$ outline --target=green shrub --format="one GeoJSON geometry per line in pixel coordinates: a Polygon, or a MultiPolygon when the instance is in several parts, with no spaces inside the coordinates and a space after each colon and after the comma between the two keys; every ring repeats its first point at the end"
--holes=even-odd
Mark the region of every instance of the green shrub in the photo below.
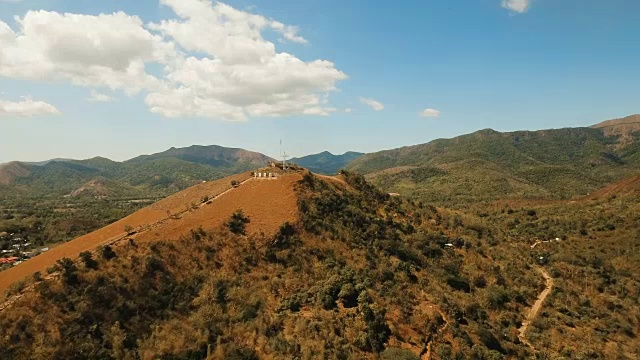
{"type": "Polygon", "coordinates": [[[454,289],[459,291],[463,291],[468,294],[471,290],[469,283],[467,280],[461,277],[457,276],[452,276],[454,277],[449,277],[447,280],[447,284],[454,289]]]}
{"type": "Polygon", "coordinates": [[[492,309],[498,309],[503,307],[506,303],[510,301],[511,297],[509,292],[502,286],[496,286],[494,285],[487,289],[487,300],[489,304],[492,309]]]}
{"type": "Polygon", "coordinates": [[[385,311],[381,309],[378,310],[373,308],[368,305],[363,305],[361,308],[361,314],[367,326],[366,335],[364,345],[365,345],[364,349],[378,353],[382,351],[391,334],[391,331],[386,322],[385,315],[385,311]]]}
{"type": "Polygon", "coordinates": [[[75,264],[72,259],[68,258],[64,258],[57,261],[57,265],[60,267],[63,283],[70,286],[76,285],[79,281],[77,273],[77,268],[75,264]]]}
{"type": "Polygon", "coordinates": [[[97,269],[98,267],[98,263],[93,259],[93,255],[90,251],[87,251],[80,253],[79,257],[84,264],[86,268],[91,269],[97,269]]]}
{"type": "Polygon", "coordinates": [[[246,235],[246,224],[250,222],[250,218],[246,217],[242,210],[236,210],[232,215],[230,219],[226,224],[226,225],[232,233],[239,235],[246,235]]]}
{"type": "Polygon", "coordinates": [[[107,260],[107,261],[112,259],[116,257],[117,256],[115,252],[113,250],[111,246],[107,245],[100,248],[100,252],[103,259],[107,260]]]}

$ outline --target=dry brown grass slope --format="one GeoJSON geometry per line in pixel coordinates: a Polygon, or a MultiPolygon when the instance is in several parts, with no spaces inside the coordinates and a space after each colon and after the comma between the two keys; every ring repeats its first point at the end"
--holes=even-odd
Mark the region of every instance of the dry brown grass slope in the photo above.
{"type": "Polygon", "coordinates": [[[247,234],[257,234],[274,235],[285,221],[293,222],[297,221],[297,199],[294,189],[294,183],[302,178],[299,174],[292,174],[276,180],[264,180],[252,179],[246,182],[239,187],[208,203],[203,204],[196,210],[183,213],[179,218],[168,222],[152,230],[141,234],[136,238],[142,241],[150,241],[162,239],[175,239],[189,234],[191,230],[201,227],[205,230],[213,230],[228,220],[235,211],[241,209],[250,220],[247,229],[247,234]]]}
{"type": "Polygon", "coordinates": [[[606,198],[610,196],[629,196],[637,194],[640,194],[640,175],[629,177],[617,182],[616,182],[589,195],[586,199],[599,199],[606,198]]]}
{"type": "Polygon", "coordinates": [[[0,273],[0,294],[4,294],[13,284],[32,275],[37,271],[43,272],[64,257],[75,258],[83,251],[92,251],[103,245],[128,237],[143,241],[157,239],[174,239],[187,234],[194,228],[212,229],[221,225],[238,209],[242,209],[251,220],[247,227],[249,233],[273,233],[286,221],[295,221],[297,216],[297,199],[293,190],[294,183],[301,178],[296,174],[285,176],[278,180],[253,180],[249,172],[215,181],[200,184],[181,191],[101,229],[58,246],[28,261],[0,273]],[[231,181],[235,180],[240,182],[251,179],[232,191],[231,181]],[[131,236],[126,236],[125,228],[130,228],[137,233],[131,236]],[[213,200],[209,203],[202,203],[205,196],[213,200]]]}

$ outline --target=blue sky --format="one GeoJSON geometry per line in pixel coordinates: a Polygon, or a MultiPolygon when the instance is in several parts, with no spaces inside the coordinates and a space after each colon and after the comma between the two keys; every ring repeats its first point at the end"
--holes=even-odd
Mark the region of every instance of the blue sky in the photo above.
{"type": "Polygon", "coordinates": [[[0,1],[0,163],[13,160],[32,161],[59,157],[86,158],[101,155],[117,160],[192,144],[240,147],[277,157],[281,138],[289,155],[298,156],[328,150],[338,154],[350,150],[368,152],[421,143],[489,128],[502,131],[582,126],[639,112],[640,30],[637,21],[640,2],[624,0],[521,0],[413,1],[389,2],[317,0],[225,1],[226,7],[202,0],[122,1],[64,0],[0,1]],[[366,98],[380,104],[377,111],[367,104],[366,98]],[[160,22],[173,19],[173,25],[160,22]]]}

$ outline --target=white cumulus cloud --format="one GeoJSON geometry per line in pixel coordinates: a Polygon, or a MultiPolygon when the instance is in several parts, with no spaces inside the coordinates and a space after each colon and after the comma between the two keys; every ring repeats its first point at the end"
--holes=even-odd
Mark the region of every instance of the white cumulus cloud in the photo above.
{"type": "Polygon", "coordinates": [[[360,102],[370,107],[375,111],[380,111],[384,109],[384,105],[380,102],[370,98],[360,98],[360,102]]]}
{"type": "Polygon", "coordinates": [[[24,17],[17,19],[19,30],[15,33],[5,22],[0,22],[0,46],[3,50],[0,54],[0,76],[37,80],[67,80],[77,85],[90,86],[102,86],[134,92],[159,86],[160,80],[145,72],[145,62],[166,62],[174,52],[172,44],[163,41],[160,36],[152,34],[144,28],[140,18],[120,12],[112,14],[90,15],[67,14],[45,11],[28,11],[24,17]]]}
{"type": "Polygon", "coordinates": [[[531,3],[532,0],[502,0],[502,7],[518,13],[523,13],[527,11],[530,7],[531,3]]]}
{"type": "Polygon", "coordinates": [[[297,35],[297,28],[254,14],[239,10],[222,3],[212,3],[207,0],[161,0],[161,3],[171,8],[180,17],[150,25],[150,28],[163,34],[188,52],[202,53],[206,56],[186,56],[177,58],[174,66],[167,67],[166,77],[169,82],[167,88],[148,94],[146,101],[153,112],[170,117],[192,116],[222,118],[233,121],[241,121],[252,116],[327,115],[336,110],[326,104],[326,94],[336,90],[336,82],[347,78],[346,74],[336,69],[332,62],[323,60],[305,62],[288,53],[278,53],[274,44],[264,39],[261,33],[269,28],[281,33],[285,40],[306,44],[305,39],[297,35]]]}
{"type": "Polygon", "coordinates": [[[30,117],[46,115],[51,115],[60,114],[59,110],[52,105],[42,101],[35,101],[30,97],[25,97],[20,101],[14,102],[0,99],[0,117],[30,117]]]}
{"type": "Polygon", "coordinates": [[[111,96],[104,94],[92,89],[90,93],[90,95],[87,99],[88,101],[93,102],[112,102],[117,101],[117,99],[111,96]]]}
{"type": "MultiPolygon", "coordinates": [[[[309,42],[298,33],[298,28],[260,15],[236,9],[223,3],[206,0],[159,0],[176,14],[157,23],[144,24],[139,17],[120,12],[96,15],[68,14],[46,11],[30,11],[17,19],[16,30],[0,20],[0,76],[45,81],[67,81],[80,86],[124,91],[130,95],[143,91],[150,111],[168,117],[197,117],[237,121],[257,116],[327,115],[337,110],[328,104],[328,95],[337,90],[337,83],[348,77],[329,60],[304,61],[291,54],[277,51],[275,44],[263,38],[264,31],[276,31],[283,41],[304,44],[309,42]],[[149,65],[154,65],[162,71],[149,73],[149,65]]],[[[89,98],[95,101],[108,100],[104,95],[89,98]]]]}
{"type": "Polygon", "coordinates": [[[302,44],[307,44],[308,42],[306,39],[296,33],[300,30],[295,26],[285,25],[281,23],[276,21],[272,21],[270,25],[272,29],[278,32],[283,36],[283,40],[289,41],[302,44]]]}
{"type": "Polygon", "coordinates": [[[424,110],[419,114],[423,117],[439,117],[441,113],[440,111],[435,109],[429,108],[428,108],[424,110]]]}

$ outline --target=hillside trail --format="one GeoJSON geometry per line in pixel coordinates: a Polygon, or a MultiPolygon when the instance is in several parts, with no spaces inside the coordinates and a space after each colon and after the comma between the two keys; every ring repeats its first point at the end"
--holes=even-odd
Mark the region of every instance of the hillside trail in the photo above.
{"type": "MultiPolygon", "coordinates": [[[[444,322],[437,331],[435,335],[434,335],[429,339],[426,347],[426,351],[420,354],[421,360],[430,360],[432,355],[432,350],[433,338],[441,335],[444,331],[450,324],[446,314],[439,306],[435,305],[431,305],[430,308],[435,309],[439,313],[442,318],[444,322]]],[[[422,292],[423,296],[427,296],[426,295],[423,290],[422,292]]]]}
{"type": "Polygon", "coordinates": [[[542,268],[537,267],[537,270],[541,273],[545,280],[545,289],[541,292],[536,301],[530,310],[522,324],[522,325],[519,329],[519,333],[518,337],[520,341],[535,351],[534,347],[529,341],[526,336],[526,332],[531,324],[537,316],[544,302],[550,293],[553,288],[554,284],[554,279],[542,268]]]}
{"type": "MultiPolygon", "coordinates": [[[[168,217],[136,229],[135,234],[137,236],[154,229],[176,218],[189,211],[189,209],[172,214],[168,217]]],[[[125,232],[110,238],[97,244],[92,251],[93,255],[97,255],[98,249],[103,246],[111,246],[130,238],[130,234],[125,232]]],[[[35,288],[35,284],[32,285],[24,289],[18,294],[10,298],[5,299],[4,303],[0,303],[0,313],[10,306],[23,296],[25,292],[33,291],[35,288]]],[[[249,181],[254,180],[254,178],[250,177],[238,183],[238,185],[230,188],[220,193],[212,195],[206,202],[202,202],[199,207],[216,200],[228,193],[236,189],[241,185],[249,181]]],[[[59,276],[58,272],[48,274],[43,280],[50,280],[59,276]]]]}
{"type": "Polygon", "coordinates": [[[324,175],[318,174],[313,174],[316,176],[320,178],[329,180],[337,182],[342,184],[346,186],[348,186],[348,184],[346,182],[346,181],[339,177],[335,176],[324,175]]]}
{"type": "MultiPolygon", "coordinates": [[[[252,177],[246,179],[241,181],[234,186],[216,195],[209,199],[209,201],[213,201],[234,190],[241,186],[243,184],[249,181],[256,180],[256,178],[252,177]]],[[[207,202],[201,202],[200,207],[204,206],[207,202]]],[[[272,180],[270,181],[276,181],[274,180],[276,179],[272,180]]]]}

